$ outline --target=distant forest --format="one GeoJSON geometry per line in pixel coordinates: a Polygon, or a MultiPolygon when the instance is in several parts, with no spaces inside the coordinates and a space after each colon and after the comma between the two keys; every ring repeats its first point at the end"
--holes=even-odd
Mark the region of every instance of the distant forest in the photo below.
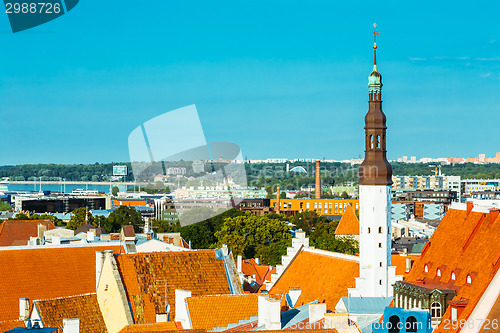
{"type": "MultiPolygon", "coordinates": [[[[31,164],[12,166],[0,166],[0,178],[6,177],[14,181],[32,181],[41,179],[45,181],[58,181],[62,179],[69,181],[107,181],[111,180],[114,165],[127,165],[129,171],[124,181],[133,181],[134,179],[130,163],[96,163],[94,164],[76,164],[72,165],[58,164],[31,164]]],[[[314,186],[315,163],[307,162],[295,162],[293,163],[282,163],[270,163],[246,164],[245,168],[248,185],[262,187],[273,186],[278,184],[287,189],[298,189],[302,186],[314,186]],[[299,166],[304,168],[306,172],[296,172],[291,170],[299,166]]],[[[442,165],[442,174],[447,175],[456,175],[466,179],[491,178],[500,178],[500,164],[479,164],[465,163],[467,164],[442,165]]],[[[327,185],[343,185],[347,183],[356,183],[358,179],[358,165],[351,166],[347,163],[329,163],[323,162],[321,166],[322,174],[322,184],[327,185]]],[[[417,163],[413,164],[401,163],[391,163],[395,175],[409,176],[416,175],[433,175],[434,164],[417,163]]],[[[194,172],[190,162],[180,161],[179,166],[186,167],[186,177],[201,175],[194,172]]],[[[222,167],[221,163],[205,164],[205,171],[210,171],[222,167]]]]}

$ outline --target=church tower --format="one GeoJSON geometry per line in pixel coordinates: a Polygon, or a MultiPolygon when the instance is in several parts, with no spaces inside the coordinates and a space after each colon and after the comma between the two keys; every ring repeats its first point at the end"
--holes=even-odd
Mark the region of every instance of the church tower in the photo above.
{"type": "MultiPolygon", "coordinates": [[[[369,76],[368,89],[369,108],[365,118],[365,158],[359,169],[359,192],[360,236],[359,240],[360,252],[360,276],[356,281],[356,288],[350,290],[350,296],[375,297],[387,297],[393,295],[392,284],[396,283],[395,267],[391,267],[391,202],[392,168],[386,157],[386,117],[382,110],[382,75],[378,72],[376,54],[377,46],[375,41],[373,46],[374,54],[374,61],[373,70],[369,76]]],[[[375,36],[379,33],[374,31],[375,36]]]]}

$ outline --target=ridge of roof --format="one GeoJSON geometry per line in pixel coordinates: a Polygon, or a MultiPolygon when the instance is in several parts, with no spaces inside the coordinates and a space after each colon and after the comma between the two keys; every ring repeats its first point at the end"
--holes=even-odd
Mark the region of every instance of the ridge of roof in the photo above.
{"type": "Polygon", "coordinates": [[[348,204],[344,213],[334,233],[336,235],[359,235],[360,226],[359,221],[354,212],[352,206],[348,204]]]}
{"type": "Polygon", "coordinates": [[[355,262],[359,263],[359,256],[352,255],[340,253],[324,250],[314,248],[310,247],[305,247],[304,246],[303,251],[325,256],[341,259],[349,260],[355,262]]]}

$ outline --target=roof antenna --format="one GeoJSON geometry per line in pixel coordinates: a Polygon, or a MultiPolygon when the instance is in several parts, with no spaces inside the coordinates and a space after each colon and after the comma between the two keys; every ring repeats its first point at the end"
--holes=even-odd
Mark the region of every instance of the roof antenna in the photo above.
{"type": "Polygon", "coordinates": [[[377,47],[376,42],[376,36],[380,34],[378,31],[376,31],[377,24],[375,22],[373,25],[374,29],[374,33],[373,31],[374,37],[374,43],[373,47],[374,51],[374,70],[376,70],[376,51],[377,47]]]}

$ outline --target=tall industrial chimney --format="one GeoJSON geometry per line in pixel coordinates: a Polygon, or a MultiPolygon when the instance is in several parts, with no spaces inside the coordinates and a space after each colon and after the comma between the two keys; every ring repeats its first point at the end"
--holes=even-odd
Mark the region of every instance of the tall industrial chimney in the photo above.
{"type": "Polygon", "coordinates": [[[278,215],[280,212],[280,186],[277,186],[276,199],[276,207],[275,211],[278,215]]]}
{"type": "Polygon", "coordinates": [[[320,170],[320,160],[316,160],[316,174],[315,193],[315,197],[316,199],[320,199],[321,197],[321,180],[320,175],[321,177],[320,170]]]}

